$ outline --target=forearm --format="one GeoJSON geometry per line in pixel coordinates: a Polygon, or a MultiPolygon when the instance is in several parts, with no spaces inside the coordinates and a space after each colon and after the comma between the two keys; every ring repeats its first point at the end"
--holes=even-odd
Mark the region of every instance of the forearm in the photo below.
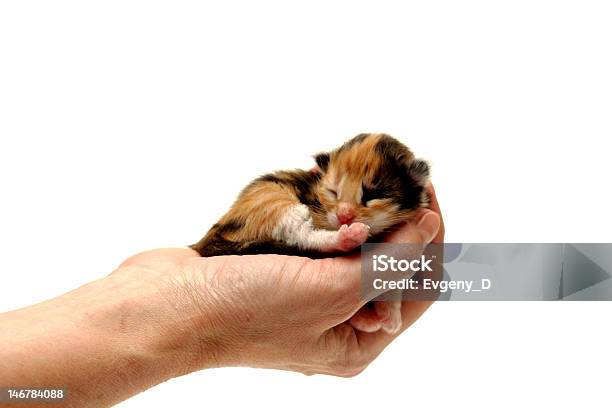
{"type": "Polygon", "coordinates": [[[109,277],[91,283],[57,298],[29,307],[0,315],[0,386],[62,388],[67,391],[66,406],[106,406],[124,399],[180,373],[177,366],[178,352],[165,345],[160,338],[159,321],[151,305],[141,305],[142,299],[131,295],[134,291],[124,288],[120,280],[109,277]]]}

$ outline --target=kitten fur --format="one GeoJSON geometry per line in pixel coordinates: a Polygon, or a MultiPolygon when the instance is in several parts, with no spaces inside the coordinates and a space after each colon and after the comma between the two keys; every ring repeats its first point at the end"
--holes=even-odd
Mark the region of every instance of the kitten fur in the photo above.
{"type": "Polygon", "coordinates": [[[368,237],[374,237],[411,218],[417,208],[428,206],[428,198],[425,187],[429,177],[429,166],[425,161],[414,158],[413,153],[403,144],[386,134],[360,134],[332,152],[316,154],[315,159],[318,167],[311,171],[300,170],[282,171],[264,175],[251,182],[240,194],[230,209],[193,248],[205,257],[221,255],[271,253],[319,257],[328,256],[337,249],[327,243],[309,239],[308,232],[315,234],[322,231],[338,231],[345,220],[351,223],[361,223],[369,226],[368,237]],[[280,231],[291,220],[302,221],[309,226],[301,237],[288,237],[280,231]]]}
{"type": "MultiPolygon", "coordinates": [[[[268,253],[305,256],[317,258],[353,251],[367,240],[376,240],[377,236],[412,218],[417,209],[428,206],[429,198],[425,187],[429,178],[429,165],[425,161],[415,158],[413,153],[402,143],[387,134],[360,134],[333,151],[314,155],[317,167],[310,171],[301,170],[279,171],[258,177],[243,190],[229,210],[208,232],[200,241],[191,247],[203,257],[268,253]]],[[[394,333],[402,326],[399,302],[374,302],[374,313],[358,313],[349,322],[356,328],[363,331],[383,330],[394,333]]]]}

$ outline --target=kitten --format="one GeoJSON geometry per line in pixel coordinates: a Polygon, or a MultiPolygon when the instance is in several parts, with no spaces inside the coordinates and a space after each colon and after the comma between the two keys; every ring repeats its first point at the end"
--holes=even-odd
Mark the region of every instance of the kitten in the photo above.
{"type": "MultiPolygon", "coordinates": [[[[233,254],[252,254],[269,253],[308,256],[320,258],[353,251],[367,240],[371,240],[401,223],[410,220],[418,208],[427,207],[429,198],[425,186],[429,178],[429,166],[425,161],[416,159],[411,151],[397,140],[386,134],[360,134],[333,151],[314,156],[318,167],[310,171],[299,170],[281,171],[259,177],[244,189],[230,209],[193,248],[205,257],[233,254]]],[[[398,332],[401,325],[400,302],[374,302],[374,314],[365,310],[356,314],[349,322],[357,329],[370,332],[381,328],[390,333],[398,332]]]]}

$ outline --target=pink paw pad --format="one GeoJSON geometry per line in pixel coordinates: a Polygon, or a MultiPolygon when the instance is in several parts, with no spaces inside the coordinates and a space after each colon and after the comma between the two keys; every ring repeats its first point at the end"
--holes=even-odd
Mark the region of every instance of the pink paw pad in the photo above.
{"type": "Polygon", "coordinates": [[[343,224],[338,231],[337,240],[337,249],[340,251],[349,251],[354,249],[362,244],[367,240],[370,229],[370,227],[362,223],[354,223],[349,226],[343,224]]]}

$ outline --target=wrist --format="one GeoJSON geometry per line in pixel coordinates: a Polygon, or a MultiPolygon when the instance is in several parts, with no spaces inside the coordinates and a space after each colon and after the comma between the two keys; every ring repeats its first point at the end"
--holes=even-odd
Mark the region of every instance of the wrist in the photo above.
{"type": "Polygon", "coordinates": [[[144,271],[138,271],[138,278],[129,273],[115,273],[94,283],[98,287],[92,290],[99,296],[100,302],[91,305],[91,311],[87,313],[91,318],[90,326],[93,330],[113,337],[114,352],[132,361],[140,361],[144,368],[153,370],[152,374],[164,380],[206,368],[222,366],[221,350],[218,330],[220,325],[212,324],[210,320],[212,314],[202,295],[194,289],[193,280],[187,278],[179,280],[165,276],[139,275],[144,271]]]}
{"type": "Polygon", "coordinates": [[[186,359],[182,356],[186,355],[184,339],[177,330],[173,330],[173,314],[164,306],[164,300],[157,298],[147,286],[119,276],[112,275],[88,285],[87,290],[92,292],[94,298],[82,309],[81,318],[83,326],[81,330],[89,333],[94,338],[101,339],[100,346],[107,349],[107,353],[114,356],[120,361],[126,376],[131,378],[144,375],[154,383],[158,383],[182,374],[186,371],[184,366],[186,359]]]}

